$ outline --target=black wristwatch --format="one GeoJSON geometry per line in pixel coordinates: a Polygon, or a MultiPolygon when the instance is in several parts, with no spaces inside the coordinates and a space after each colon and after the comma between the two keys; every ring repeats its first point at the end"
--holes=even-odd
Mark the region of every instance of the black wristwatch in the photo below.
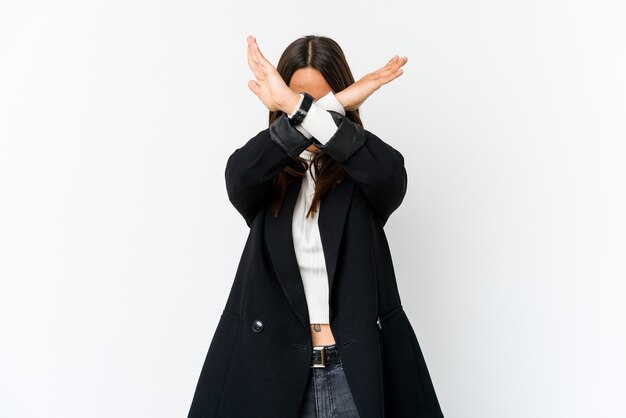
{"type": "Polygon", "coordinates": [[[306,92],[301,92],[304,96],[299,108],[298,109],[291,118],[289,118],[290,123],[294,126],[299,124],[302,122],[310,108],[314,100],[313,96],[312,96],[306,92]]]}

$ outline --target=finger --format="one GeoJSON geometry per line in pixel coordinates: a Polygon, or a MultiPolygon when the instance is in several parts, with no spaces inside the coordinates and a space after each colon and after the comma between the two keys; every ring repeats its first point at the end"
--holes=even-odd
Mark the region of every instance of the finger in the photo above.
{"type": "Polygon", "coordinates": [[[382,69],[383,70],[376,74],[384,84],[394,79],[403,73],[401,68],[406,62],[406,58],[399,58],[397,62],[390,66],[382,69]]]}
{"type": "Polygon", "coordinates": [[[255,76],[255,77],[259,78],[261,73],[259,67],[253,54],[251,46],[249,45],[247,49],[247,55],[248,63],[250,68],[253,72],[255,76]]]}
{"type": "Polygon", "coordinates": [[[254,63],[252,57],[251,49],[249,45],[248,44],[246,54],[247,52],[247,61],[250,68],[251,69],[254,71],[255,64],[254,63]]]}
{"type": "Polygon", "coordinates": [[[251,37],[252,36],[248,37],[248,46],[247,50],[249,58],[257,69],[259,66],[257,57],[254,50],[255,49],[254,42],[253,38],[251,37]]]}
{"type": "Polygon", "coordinates": [[[401,68],[399,68],[394,71],[384,75],[384,76],[380,78],[384,80],[384,83],[387,83],[393,80],[403,74],[403,69],[401,68]]]}
{"type": "Polygon", "coordinates": [[[249,39],[248,37],[248,46],[252,55],[254,59],[257,64],[260,64],[260,58],[261,58],[258,52],[258,46],[254,37],[250,37],[249,39]]]}
{"type": "Polygon", "coordinates": [[[407,56],[402,58],[399,58],[397,63],[396,63],[391,67],[386,69],[378,75],[379,79],[382,84],[385,84],[393,80],[403,74],[403,69],[401,68],[408,60],[407,56]]]}
{"type": "Polygon", "coordinates": [[[249,89],[258,97],[259,93],[259,88],[260,88],[259,84],[255,81],[253,80],[249,80],[248,85],[249,89]]]}
{"type": "Polygon", "coordinates": [[[264,57],[259,48],[258,44],[255,38],[252,44],[252,50],[259,68],[264,71],[268,71],[270,69],[267,67],[272,67],[271,63],[264,57]]]}
{"type": "Polygon", "coordinates": [[[260,50],[260,48],[256,39],[255,37],[254,41],[254,45],[255,49],[262,61],[269,62],[265,57],[260,50]]]}
{"type": "Polygon", "coordinates": [[[254,48],[253,48],[252,43],[249,47],[249,53],[251,68],[258,82],[267,78],[267,70],[263,68],[259,63],[258,58],[254,52],[254,48]]]}
{"type": "Polygon", "coordinates": [[[408,61],[408,57],[398,57],[398,58],[393,64],[391,67],[391,69],[393,72],[397,71],[398,68],[400,68],[405,65],[408,61]]]}
{"type": "Polygon", "coordinates": [[[383,76],[389,72],[395,72],[398,67],[399,69],[398,63],[402,62],[399,56],[400,55],[394,55],[384,66],[373,72],[377,76],[383,76]]]}
{"type": "Polygon", "coordinates": [[[265,57],[260,50],[260,48],[257,41],[256,42],[256,38],[254,38],[253,43],[253,47],[256,54],[258,58],[261,63],[269,63],[269,62],[265,57]]]}
{"type": "Polygon", "coordinates": [[[388,80],[386,81],[387,83],[394,80],[402,75],[404,71],[401,68],[397,70],[392,74],[391,74],[388,80]]]}
{"type": "Polygon", "coordinates": [[[392,65],[398,60],[399,56],[396,54],[389,60],[383,68],[388,66],[392,65]]]}

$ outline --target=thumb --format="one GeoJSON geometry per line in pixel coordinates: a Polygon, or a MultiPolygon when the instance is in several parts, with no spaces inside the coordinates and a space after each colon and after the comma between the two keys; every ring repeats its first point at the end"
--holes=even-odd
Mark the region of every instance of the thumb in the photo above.
{"type": "Polygon", "coordinates": [[[260,87],[258,83],[256,81],[252,80],[251,79],[248,83],[248,86],[250,90],[258,96],[260,87]]]}

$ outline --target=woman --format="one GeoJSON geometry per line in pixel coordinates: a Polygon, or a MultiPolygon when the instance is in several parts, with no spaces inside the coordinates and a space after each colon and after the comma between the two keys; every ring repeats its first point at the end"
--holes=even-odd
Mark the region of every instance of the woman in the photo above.
{"type": "Polygon", "coordinates": [[[248,63],[256,79],[247,84],[269,110],[269,127],[235,150],[226,163],[225,177],[229,199],[251,228],[232,287],[205,360],[188,417],[361,417],[443,417],[418,341],[401,305],[390,253],[383,227],[406,195],[407,177],[402,154],[363,127],[357,108],[378,88],[400,76],[407,59],[395,56],[383,67],[355,82],[340,46],[328,37],[305,36],[288,45],[275,68],[261,53],[254,37],[248,36],[248,63]]]}

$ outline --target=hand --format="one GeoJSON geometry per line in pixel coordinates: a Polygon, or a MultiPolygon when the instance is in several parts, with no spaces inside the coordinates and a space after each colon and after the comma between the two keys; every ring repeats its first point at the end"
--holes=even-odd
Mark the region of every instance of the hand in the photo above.
{"type": "Polygon", "coordinates": [[[263,55],[260,51],[256,42],[256,38],[248,35],[247,40],[248,46],[247,51],[248,63],[256,78],[256,81],[252,80],[248,81],[248,86],[252,92],[256,94],[266,107],[271,111],[280,110],[288,114],[292,112],[300,99],[299,95],[288,87],[276,69],[263,55]]]}
{"type": "Polygon", "coordinates": [[[343,106],[346,111],[355,110],[375,91],[383,85],[397,78],[403,73],[402,66],[408,61],[408,57],[400,57],[396,54],[385,66],[373,72],[366,75],[340,92],[335,94],[336,97],[343,106]]]}

